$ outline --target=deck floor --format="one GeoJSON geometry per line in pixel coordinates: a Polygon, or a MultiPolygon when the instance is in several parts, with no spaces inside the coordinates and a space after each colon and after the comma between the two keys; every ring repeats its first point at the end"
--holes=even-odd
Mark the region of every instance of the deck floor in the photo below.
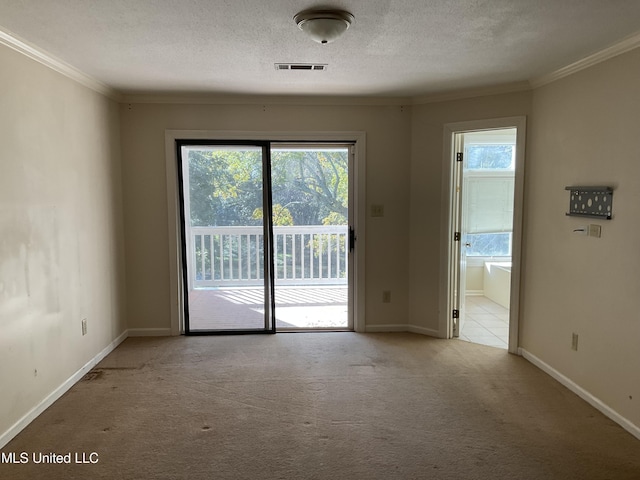
{"type": "MultiPolygon", "coordinates": [[[[191,331],[206,330],[247,330],[264,328],[264,289],[260,287],[230,287],[224,288],[195,289],[189,293],[189,327],[191,331]]],[[[348,325],[348,287],[344,286],[276,286],[275,291],[276,315],[276,328],[285,329],[303,329],[326,328],[346,329],[348,325]]]]}

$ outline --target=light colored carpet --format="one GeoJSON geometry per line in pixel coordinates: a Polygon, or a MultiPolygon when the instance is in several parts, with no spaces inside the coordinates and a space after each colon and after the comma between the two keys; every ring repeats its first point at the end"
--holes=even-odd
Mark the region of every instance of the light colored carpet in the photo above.
{"type": "Polygon", "coordinates": [[[130,338],[4,448],[2,452],[98,453],[97,464],[0,464],[0,479],[528,479],[640,479],[640,442],[524,359],[507,354],[504,350],[455,340],[447,341],[410,334],[292,333],[285,334],[217,337],[130,338]]]}

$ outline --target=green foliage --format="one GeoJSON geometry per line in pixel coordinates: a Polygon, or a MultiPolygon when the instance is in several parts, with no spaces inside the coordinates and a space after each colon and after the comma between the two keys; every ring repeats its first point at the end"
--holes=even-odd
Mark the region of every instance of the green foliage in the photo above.
{"type": "Polygon", "coordinates": [[[327,224],[324,219],[333,219],[345,225],[348,212],[348,156],[346,150],[277,150],[272,153],[272,169],[273,201],[283,204],[290,210],[296,225],[314,225],[327,224]]]}
{"type": "Polygon", "coordinates": [[[327,217],[323,218],[322,224],[327,226],[336,225],[347,225],[347,220],[342,213],[335,212],[331,212],[327,217]]]}
{"type": "MultiPolygon", "coordinates": [[[[273,219],[275,225],[343,225],[347,224],[348,202],[348,155],[346,150],[324,150],[311,149],[307,150],[272,150],[272,185],[273,219]]],[[[243,150],[239,148],[233,150],[204,147],[200,150],[190,150],[188,158],[189,166],[191,226],[215,226],[258,225],[262,224],[262,162],[260,150],[249,148],[243,150]]]]}
{"type": "MultiPolygon", "coordinates": [[[[289,226],[294,225],[293,221],[293,217],[288,209],[279,204],[274,204],[272,210],[273,226],[289,226]]],[[[254,210],[252,217],[255,219],[263,220],[263,208],[258,208],[254,210]]]]}
{"type": "Polygon", "coordinates": [[[189,165],[191,226],[213,226],[258,225],[262,222],[252,219],[252,214],[255,209],[262,206],[262,173],[261,152],[256,150],[190,150],[188,159],[189,165]]]}

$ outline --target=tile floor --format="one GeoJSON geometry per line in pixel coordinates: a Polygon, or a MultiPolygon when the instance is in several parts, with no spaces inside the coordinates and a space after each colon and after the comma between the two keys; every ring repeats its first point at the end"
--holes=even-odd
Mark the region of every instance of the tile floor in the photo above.
{"type": "Polygon", "coordinates": [[[459,339],[475,343],[507,349],[509,329],[508,323],[509,310],[483,296],[471,295],[466,295],[465,300],[464,318],[461,321],[461,327],[459,339]]]}

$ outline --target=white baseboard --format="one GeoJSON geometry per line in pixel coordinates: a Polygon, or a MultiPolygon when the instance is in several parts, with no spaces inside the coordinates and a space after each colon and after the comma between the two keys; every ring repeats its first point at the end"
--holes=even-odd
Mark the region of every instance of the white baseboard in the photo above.
{"type": "Polygon", "coordinates": [[[128,330],[128,336],[131,337],[161,336],[171,336],[172,334],[171,328],[135,328],[128,330]]]}
{"type": "Polygon", "coordinates": [[[484,290],[466,290],[465,295],[468,296],[484,296],[484,290]]]}
{"type": "Polygon", "coordinates": [[[365,331],[368,333],[397,332],[409,332],[414,333],[440,338],[439,332],[436,330],[416,326],[407,324],[392,324],[388,325],[368,325],[365,331]]]}
{"type": "Polygon", "coordinates": [[[599,411],[622,427],[638,439],[640,439],[640,428],[636,425],[621,415],[567,377],[534,355],[524,349],[519,348],[519,352],[524,358],[559,382],[599,411]]]}
{"type": "Polygon", "coordinates": [[[408,332],[408,325],[388,324],[390,325],[368,325],[364,328],[366,333],[373,333],[396,332],[408,332]]]}
{"type": "Polygon", "coordinates": [[[412,325],[408,325],[408,331],[414,333],[420,334],[437,338],[442,338],[438,330],[431,329],[423,327],[420,327],[412,325]]]}
{"type": "Polygon", "coordinates": [[[94,357],[70,377],[6,431],[0,435],[0,449],[2,448],[44,411],[49,407],[75,384],[88,372],[127,338],[129,332],[125,331],[94,357]]]}

